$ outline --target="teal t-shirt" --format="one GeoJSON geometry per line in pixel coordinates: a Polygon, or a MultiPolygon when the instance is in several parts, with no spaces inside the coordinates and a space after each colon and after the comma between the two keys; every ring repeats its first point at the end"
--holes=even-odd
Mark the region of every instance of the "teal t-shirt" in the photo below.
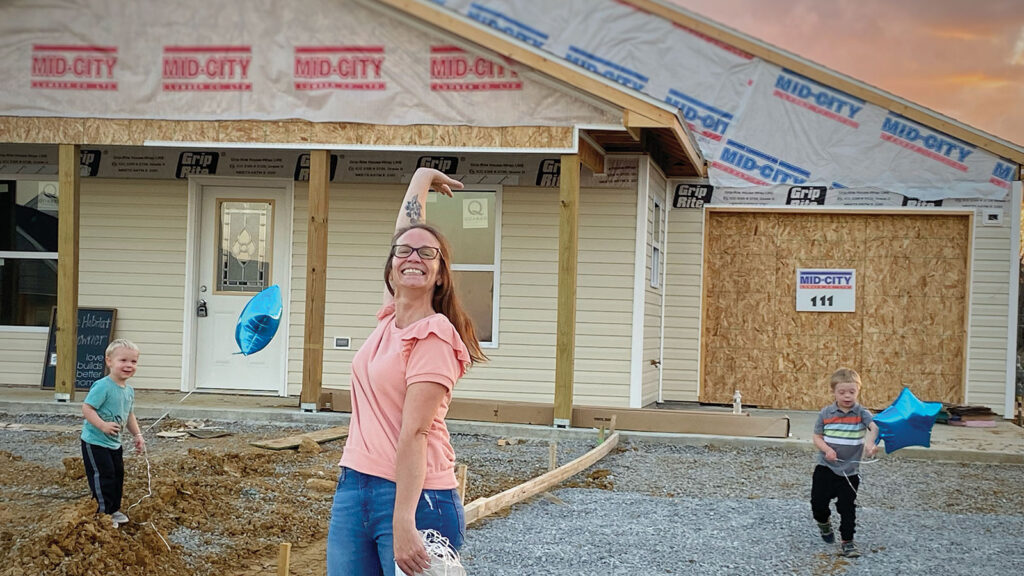
{"type": "MultiPolygon", "coordinates": [[[[133,411],[134,399],[134,389],[126,383],[123,387],[115,383],[110,377],[106,376],[93,384],[83,402],[93,407],[101,419],[107,422],[117,422],[121,427],[121,432],[126,434],[128,418],[133,411]]],[[[121,440],[118,434],[108,436],[86,420],[83,424],[81,439],[87,443],[112,449],[117,449],[121,447],[121,440]]]]}

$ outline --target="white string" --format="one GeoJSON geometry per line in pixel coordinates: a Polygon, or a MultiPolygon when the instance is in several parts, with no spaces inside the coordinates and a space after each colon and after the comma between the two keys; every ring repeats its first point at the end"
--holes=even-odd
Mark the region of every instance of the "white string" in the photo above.
{"type": "MultiPolygon", "coordinates": [[[[131,510],[140,504],[143,500],[152,496],[152,479],[151,464],[148,458],[148,450],[144,448],[141,452],[146,464],[147,474],[147,493],[134,503],[127,508],[126,512],[131,510]]],[[[154,531],[165,545],[168,551],[171,551],[169,544],[152,522],[141,522],[140,525],[149,525],[154,531]]],[[[140,430],[139,434],[142,435],[150,430],[164,418],[169,415],[170,410],[168,410],[154,422],[144,430],[140,430]]],[[[178,401],[179,404],[189,397],[195,390],[195,388],[178,401]]]]}
{"type": "MultiPolygon", "coordinates": [[[[432,560],[426,572],[420,573],[429,576],[465,576],[466,572],[460,561],[458,554],[450,544],[450,540],[434,529],[419,530],[426,551],[432,560]]],[[[405,575],[400,567],[396,564],[396,575],[405,575]]]]}
{"type": "MultiPolygon", "coordinates": [[[[844,460],[837,457],[836,460],[838,462],[851,463],[864,464],[875,463],[881,460],[876,458],[869,460],[844,460]]],[[[844,469],[843,474],[844,476],[855,495],[855,497],[859,495],[858,489],[853,486],[852,482],[847,474],[844,469]]]]}
{"type": "Polygon", "coordinates": [[[419,531],[424,541],[424,545],[428,554],[443,561],[446,567],[456,567],[463,568],[457,553],[452,547],[448,538],[447,538],[434,529],[419,531]]]}
{"type": "MultiPolygon", "coordinates": [[[[151,429],[165,417],[169,414],[170,410],[168,410],[154,422],[150,426],[146,428],[143,432],[147,432],[151,429]]],[[[197,389],[193,389],[193,390],[187,393],[182,399],[178,401],[179,404],[189,397],[197,389]]]]}

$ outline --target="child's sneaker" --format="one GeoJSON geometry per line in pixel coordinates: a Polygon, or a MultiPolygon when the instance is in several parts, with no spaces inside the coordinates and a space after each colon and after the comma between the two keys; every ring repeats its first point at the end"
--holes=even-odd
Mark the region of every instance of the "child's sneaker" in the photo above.
{"type": "Polygon", "coordinates": [[[122,524],[125,524],[129,522],[129,518],[125,514],[120,511],[116,511],[111,514],[112,521],[115,528],[122,524]]]}
{"type": "Polygon", "coordinates": [[[816,523],[819,528],[821,537],[825,543],[834,543],[834,534],[832,526],[830,521],[816,523]]]}
{"type": "Polygon", "coordinates": [[[858,557],[861,555],[859,550],[853,540],[842,542],[840,555],[849,558],[853,558],[858,557]]]}

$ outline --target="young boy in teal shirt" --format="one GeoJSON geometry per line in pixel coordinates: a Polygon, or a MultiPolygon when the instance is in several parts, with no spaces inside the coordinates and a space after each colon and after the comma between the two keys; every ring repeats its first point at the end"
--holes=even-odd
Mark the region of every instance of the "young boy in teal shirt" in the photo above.
{"type": "Polygon", "coordinates": [[[141,452],[145,449],[145,441],[133,412],[134,390],[126,381],[135,374],[140,349],[133,343],[124,339],[117,339],[110,343],[105,352],[105,361],[109,369],[109,374],[92,385],[82,405],[84,419],[81,437],[81,446],[86,475],[92,495],[98,503],[98,513],[110,514],[115,528],[129,521],[128,517],[120,510],[123,491],[124,475],[123,452],[121,441],[121,433],[124,426],[134,437],[136,451],[141,452]]]}

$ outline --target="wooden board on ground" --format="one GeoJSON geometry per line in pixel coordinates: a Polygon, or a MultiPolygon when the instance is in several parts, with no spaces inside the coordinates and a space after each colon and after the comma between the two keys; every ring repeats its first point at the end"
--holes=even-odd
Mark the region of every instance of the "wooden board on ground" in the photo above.
{"type": "MultiPolygon", "coordinates": [[[[616,417],[615,430],[757,437],[787,438],[789,433],[789,418],[785,416],[754,416],[749,414],[739,415],[723,412],[690,410],[640,409],[577,406],[573,408],[571,425],[575,427],[611,429],[611,418],[616,417]]],[[[456,398],[451,402],[447,419],[486,422],[528,424],[549,426],[553,424],[553,406],[549,404],[456,398]]],[[[345,412],[351,411],[349,390],[323,389],[321,395],[321,409],[329,405],[331,410],[345,412]]]]}
{"type": "MultiPolygon", "coordinates": [[[[505,402],[492,400],[464,399],[454,398],[451,402],[446,419],[453,420],[465,420],[485,422],[515,423],[551,426],[553,423],[553,406],[538,403],[516,402],[505,402]]],[[[350,392],[346,390],[332,389],[321,389],[319,409],[340,412],[351,412],[350,392]]]]}
{"type": "Polygon", "coordinates": [[[554,424],[554,406],[537,403],[515,402],[508,402],[489,400],[463,399],[453,399],[449,407],[447,419],[487,422],[527,424],[550,426],[554,424]]]}
{"type": "Polygon", "coordinates": [[[618,444],[619,436],[616,432],[595,448],[565,465],[491,497],[477,499],[465,506],[465,520],[467,525],[500,510],[547,490],[597,462],[612,450],[618,444]]]}
{"type": "Polygon", "coordinates": [[[303,438],[308,438],[318,443],[322,443],[333,440],[346,437],[348,434],[348,426],[339,426],[313,432],[271,440],[253,442],[249,443],[254,446],[271,450],[276,450],[293,449],[298,448],[303,438]]]}
{"type": "Polygon", "coordinates": [[[17,431],[34,431],[57,432],[77,432],[81,430],[81,425],[70,426],[62,425],[36,424],[8,423],[0,422],[0,430],[17,431]]]}
{"type": "Polygon", "coordinates": [[[572,427],[608,428],[613,416],[616,420],[615,429],[622,430],[752,437],[788,438],[790,423],[788,416],[755,416],[748,414],[736,415],[725,412],[715,412],[654,409],[624,409],[578,406],[573,409],[572,427]]]}

